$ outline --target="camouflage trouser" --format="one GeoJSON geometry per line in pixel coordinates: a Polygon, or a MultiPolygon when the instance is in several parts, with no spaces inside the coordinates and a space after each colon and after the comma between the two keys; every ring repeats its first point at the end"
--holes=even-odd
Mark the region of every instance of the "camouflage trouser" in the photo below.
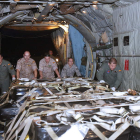
{"type": "Polygon", "coordinates": [[[5,78],[7,79],[0,79],[0,88],[2,93],[8,91],[9,90],[10,82],[9,78],[5,78]]]}

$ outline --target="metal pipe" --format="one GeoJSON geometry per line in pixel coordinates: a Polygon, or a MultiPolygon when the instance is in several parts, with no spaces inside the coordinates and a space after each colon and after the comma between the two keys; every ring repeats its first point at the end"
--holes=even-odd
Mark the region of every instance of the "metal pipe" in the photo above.
{"type": "Polygon", "coordinates": [[[97,56],[100,57],[140,57],[140,55],[117,55],[115,56],[97,56]]]}
{"type": "Polygon", "coordinates": [[[82,21],[75,17],[69,14],[65,15],[62,15],[66,21],[77,29],[84,37],[91,47],[97,46],[96,45],[96,40],[92,32],[82,21]]]}
{"type": "Polygon", "coordinates": [[[43,18],[47,17],[46,16],[50,11],[55,4],[54,2],[53,4],[49,5],[50,4],[46,4],[45,8],[43,9],[41,13],[37,19],[37,22],[39,22],[43,20],[43,18]]]}
{"type": "Polygon", "coordinates": [[[98,46],[100,47],[95,46],[92,50],[94,52],[97,50],[108,49],[112,47],[112,44],[108,44],[110,45],[98,46]]]}
{"type": "Polygon", "coordinates": [[[10,21],[14,19],[15,17],[19,15],[26,14],[28,12],[26,11],[20,11],[13,14],[10,14],[0,20],[0,28],[5,24],[10,21]]]}
{"type": "MultiPolygon", "coordinates": [[[[88,0],[88,1],[93,3],[94,1],[98,1],[99,3],[110,4],[111,4],[115,2],[120,1],[118,0],[88,0]]],[[[76,1],[76,2],[75,1],[75,0],[53,0],[49,0],[49,2],[64,2],[62,3],[66,2],[75,2],[75,4],[77,2],[83,2],[86,0],[76,0],[76,1]]],[[[29,4],[38,3],[49,3],[46,1],[17,1],[17,3],[31,3],[29,4]]],[[[0,1],[0,3],[9,3],[12,1],[0,1]]]]}
{"type": "Polygon", "coordinates": [[[18,5],[14,7],[11,7],[11,12],[14,13],[18,11],[28,10],[31,9],[38,8],[38,5],[18,5]]]}
{"type": "Polygon", "coordinates": [[[92,77],[90,78],[94,79],[95,77],[95,75],[97,67],[96,54],[96,52],[93,52],[93,65],[92,63],[93,67],[93,70],[92,77]]]}
{"type": "Polygon", "coordinates": [[[1,47],[2,43],[1,45],[2,36],[0,31],[0,54],[1,52],[1,47]]]}

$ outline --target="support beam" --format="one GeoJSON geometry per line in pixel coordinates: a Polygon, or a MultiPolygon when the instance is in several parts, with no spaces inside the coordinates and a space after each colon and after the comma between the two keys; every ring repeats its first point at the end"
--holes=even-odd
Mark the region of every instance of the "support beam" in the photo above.
{"type": "Polygon", "coordinates": [[[65,15],[63,15],[64,19],[70,24],[76,28],[84,37],[91,47],[97,46],[96,45],[96,40],[91,30],[80,20],[73,16],[69,14],[65,15]]]}
{"type": "Polygon", "coordinates": [[[2,38],[1,31],[0,33],[0,54],[1,52],[1,44],[2,38]]]}
{"type": "MultiPolygon", "coordinates": [[[[92,2],[97,1],[100,3],[109,4],[111,4],[120,0],[88,0],[88,2],[92,2]]],[[[76,0],[76,1],[74,0],[49,0],[49,2],[64,2],[62,3],[66,2],[81,2],[85,2],[85,0],[76,0]]],[[[44,0],[45,1],[41,0],[43,1],[17,1],[17,3],[30,3],[31,4],[35,3],[42,4],[40,3],[44,3],[48,2],[44,0]]],[[[9,3],[12,1],[8,0],[10,1],[0,1],[0,3],[9,3]]]]}
{"type": "Polygon", "coordinates": [[[39,16],[37,20],[37,22],[41,22],[43,19],[43,18],[47,17],[46,16],[50,11],[55,4],[56,3],[50,4],[47,3],[45,8],[43,10],[39,16]]]}
{"type": "Polygon", "coordinates": [[[15,17],[19,15],[25,14],[30,11],[19,11],[13,14],[10,14],[0,20],[0,28],[5,24],[10,21],[14,19],[15,17]]]}

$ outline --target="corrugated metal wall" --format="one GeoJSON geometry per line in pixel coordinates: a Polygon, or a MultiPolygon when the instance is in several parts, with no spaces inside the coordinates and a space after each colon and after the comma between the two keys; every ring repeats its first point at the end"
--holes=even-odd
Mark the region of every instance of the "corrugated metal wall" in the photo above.
{"type": "Polygon", "coordinates": [[[121,57],[116,57],[120,65],[123,70],[123,79],[122,83],[120,87],[120,90],[126,90],[129,88],[140,91],[140,85],[139,87],[140,79],[140,7],[140,2],[138,2],[136,3],[126,7],[120,8],[115,9],[113,13],[114,31],[114,38],[118,38],[118,45],[114,46],[113,49],[113,55],[115,56],[119,56],[121,57]],[[125,60],[128,60],[129,62],[129,70],[126,70],[124,69],[125,65],[125,60]],[[129,37],[129,41],[127,40],[126,39],[127,43],[125,45],[124,42],[125,38],[126,38],[129,37]]]}

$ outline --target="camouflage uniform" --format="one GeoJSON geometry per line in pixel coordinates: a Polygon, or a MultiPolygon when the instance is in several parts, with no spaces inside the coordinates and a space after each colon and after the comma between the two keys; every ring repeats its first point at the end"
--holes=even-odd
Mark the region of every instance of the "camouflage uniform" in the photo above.
{"type": "Polygon", "coordinates": [[[30,57],[28,61],[27,61],[23,58],[22,58],[18,60],[16,68],[17,69],[20,71],[20,78],[29,78],[31,81],[34,77],[34,72],[33,72],[36,68],[37,70],[37,66],[35,61],[31,58],[30,57]]]}
{"type": "Polygon", "coordinates": [[[56,60],[55,56],[51,55],[50,54],[50,58],[54,59],[56,62],[56,60]]]}
{"type": "Polygon", "coordinates": [[[58,69],[56,62],[55,63],[54,59],[50,58],[50,59],[49,63],[46,63],[45,58],[44,58],[40,60],[39,65],[39,71],[42,71],[43,75],[43,79],[50,78],[54,78],[55,77],[54,72],[57,68],[58,69]]]}
{"type": "Polygon", "coordinates": [[[3,59],[2,62],[2,64],[0,66],[0,87],[2,91],[3,92],[9,91],[8,90],[8,89],[10,85],[9,72],[11,75],[15,75],[15,71],[13,67],[10,62],[3,59]]]}
{"type": "Polygon", "coordinates": [[[103,80],[111,86],[109,87],[115,87],[117,89],[121,83],[122,79],[122,72],[120,67],[118,64],[116,67],[112,72],[110,69],[108,63],[104,63],[101,67],[97,72],[97,79],[99,80],[103,80]]]}
{"type": "Polygon", "coordinates": [[[81,74],[76,65],[74,63],[71,68],[67,63],[63,68],[61,73],[61,77],[73,77],[75,73],[75,71],[77,76],[81,76],[81,74]]]}

